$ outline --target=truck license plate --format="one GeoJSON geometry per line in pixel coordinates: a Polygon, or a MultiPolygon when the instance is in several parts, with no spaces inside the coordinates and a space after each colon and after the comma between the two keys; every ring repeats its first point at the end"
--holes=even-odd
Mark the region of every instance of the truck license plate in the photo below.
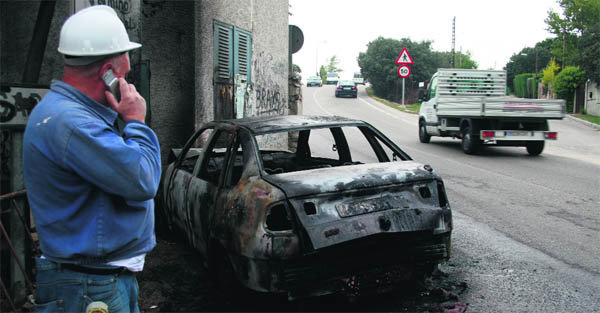
{"type": "Polygon", "coordinates": [[[507,134],[507,136],[528,136],[529,133],[525,131],[508,131],[507,134]]]}

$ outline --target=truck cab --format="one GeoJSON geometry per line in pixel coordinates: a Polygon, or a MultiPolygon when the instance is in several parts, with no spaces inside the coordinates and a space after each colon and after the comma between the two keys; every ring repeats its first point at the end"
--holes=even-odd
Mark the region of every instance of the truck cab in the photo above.
{"type": "Polygon", "coordinates": [[[336,72],[328,72],[326,78],[326,84],[328,85],[330,84],[337,85],[338,82],[340,78],[338,73],[336,72]]]}
{"type": "Polygon", "coordinates": [[[356,72],[353,77],[353,81],[355,85],[361,84],[363,85],[365,84],[363,76],[361,73],[356,72]]]}

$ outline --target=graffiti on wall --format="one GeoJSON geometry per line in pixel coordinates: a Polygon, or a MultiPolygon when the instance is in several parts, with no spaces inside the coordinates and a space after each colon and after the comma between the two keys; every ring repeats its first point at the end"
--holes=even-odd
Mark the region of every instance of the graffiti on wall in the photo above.
{"type": "Polygon", "coordinates": [[[255,89],[257,104],[257,108],[261,114],[272,113],[276,113],[283,114],[282,109],[285,109],[284,104],[282,100],[281,95],[279,88],[275,89],[271,89],[262,87],[258,87],[255,89]]]}
{"type": "Polygon", "coordinates": [[[256,103],[254,111],[256,115],[281,115],[286,114],[287,104],[282,86],[282,83],[287,81],[285,78],[286,66],[283,62],[275,60],[271,54],[263,51],[257,54],[253,62],[253,67],[256,74],[255,85],[254,89],[256,97],[256,103]]]}
{"type": "Polygon", "coordinates": [[[105,5],[109,6],[115,10],[119,16],[125,26],[127,30],[135,30],[138,28],[139,20],[138,16],[139,14],[138,9],[135,8],[136,4],[139,8],[139,0],[77,0],[75,3],[75,11],[78,11],[86,7],[96,5],[105,5]]]}
{"type": "Polygon", "coordinates": [[[37,88],[0,86],[0,126],[25,126],[32,110],[42,98],[48,92],[48,88],[37,88]]]}
{"type": "Polygon", "coordinates": [[[165,3],[166,5],[166,0],[143,0],[142,13],[144,17],[149,18],[154,17],[157,12],[162,11],[164,8],[165,3]]]}

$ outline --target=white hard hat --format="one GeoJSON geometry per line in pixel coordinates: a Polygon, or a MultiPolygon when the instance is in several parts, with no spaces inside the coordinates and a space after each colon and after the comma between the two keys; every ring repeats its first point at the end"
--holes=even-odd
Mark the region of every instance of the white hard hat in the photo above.
{"type": "Polygon", "coordinates": [[[67,56],[82,57],[105,56],[128,51],[141,47],[141,44],[129,41],[129,37],[124,25],[115,12],[111,7],[104,5],[96,5],[81,10],[68,18],[63,25],[60,34],[58,52],[67,56]]]}

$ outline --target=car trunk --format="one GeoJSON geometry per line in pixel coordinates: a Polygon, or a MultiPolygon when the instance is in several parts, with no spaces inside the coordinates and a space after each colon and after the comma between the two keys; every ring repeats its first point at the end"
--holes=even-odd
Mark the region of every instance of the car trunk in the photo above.
{"type": "Polygon", "coordinates": [[[394,281],[416,267],[434,264],[449,257],[449,244],[451,227],[451,214],[442,183],[421,165],[411,161],[403,161],[327,168],[273,175],[265,179],[285,190],[300,226],[298,230],[304,244],[302,256],[288,260],[281,266],[281,279],[278,283],[279,287],[295,291],[290,294],[317,294],[325,290],[336,290],[349,288],[344,279],[351,277],[361,277],[363,291],[374,290],[394,281]]]}
{"type": "Polygon", "coordinates": [[[309,239],[313,249],[319,249],[364,237],[382,233],[412,232],[428,230],[432,232],[443,224],[443,210],[439,195],[436,177],[417,162],[405,161],[334,167],[273,175],[265,178],[285,192],[295,212],[309,239]]]}

